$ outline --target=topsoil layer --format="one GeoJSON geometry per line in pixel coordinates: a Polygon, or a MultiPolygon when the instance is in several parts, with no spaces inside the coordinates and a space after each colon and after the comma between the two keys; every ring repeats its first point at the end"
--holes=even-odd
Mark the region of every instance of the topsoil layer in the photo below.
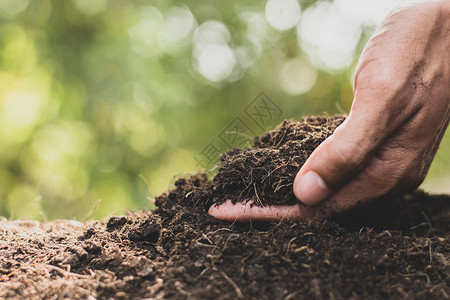
{"type": "Polygon", "coordinates": [[[153,298],[192,299],[364,299],[396,298],[401,299],[448,299],[450,294],[449,281],[449,237],[450,195],[429,195],[420,191],[414,191],[395,197],[383,198],[315,225],[286,220],[276,223],[261,223],[231,224],[216,220],[207,214],[209,206],[231,198],[233,202],[254,199],[256,205],[293,203],[292,182],[296,172],[313,150],[343,121],[343,116],[331,117],[309,117],[297,122],[286,121],[275,130],[255,139],[255,146],[241,150],[233,149],[222,156],[220,171],[211,181],[204,173],[177,180],[175,189],[156,198],[157,209],[151,212],[141,212],[94,222],[58,221],[48,222],[0,220],[0,298],[102,299],[153,298]]]}

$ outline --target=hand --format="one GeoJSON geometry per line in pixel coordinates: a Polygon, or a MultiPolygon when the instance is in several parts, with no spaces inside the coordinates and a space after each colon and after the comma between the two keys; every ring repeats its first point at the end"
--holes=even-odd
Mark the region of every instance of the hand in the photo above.
{"type": "Polygon", "coordinates": [[[294,194],[302,203],[289,208],[272,207],[264,208],[227,202],[218,207],[211,207],[209,213],[220,220],[254,220],[279,219],[285,217],[313,221],[317,221],[383,195],[392,194],[415,188],[423,181],[450,120],[450,0],[431,1],[399,8],[388,16],[370,39],[363,51],[356,68],[354,84],[354,99],[350,113],[344,123],[314,151],[297,175],[294,182],[294,194]]]}

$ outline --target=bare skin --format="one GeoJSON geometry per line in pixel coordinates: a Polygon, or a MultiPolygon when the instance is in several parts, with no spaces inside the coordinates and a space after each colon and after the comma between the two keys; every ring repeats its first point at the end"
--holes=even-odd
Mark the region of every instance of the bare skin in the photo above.
{"type": "Polygon", "coordinates": [[[344,211],[359,203],[368,201],[384,195],[394,194],[417,187],[423,182],[450,120],[450,0],[417,3],[402,7],[393,12],[385,19],[364,48],[356,69],[354,81],[354,100],[347,119],[334,133],[317,148],[298,172],[293,185],[294,193],[299,201],[299,205],[262,207],[251,206],[250,203],[233,205],[230,201],[210,208],[209,213],[216,218],[229,221],[296,219],[307,221],[320,221],[330,216],[344,211]]]}

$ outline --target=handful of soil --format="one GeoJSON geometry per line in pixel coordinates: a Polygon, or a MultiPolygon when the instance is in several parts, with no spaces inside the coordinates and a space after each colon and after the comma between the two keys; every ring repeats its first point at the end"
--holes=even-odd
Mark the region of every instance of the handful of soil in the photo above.
{"type": "Polygon", "coordinates": [[[253,199],[255,204],[259,206],[287,204],[294,204],[298,203],[293,193],[293,181],[298,171],[317,146],[333,133],[336,128],[345,120],[345,116],[337,115],[333,117],[324,116],[312,117],[305,117],[298,122],[290,121],[285,121],[274,130],[254,139],[254,146],[243,149],[233,148],[221,157],[221,166],[218,173],[214,178],[213,197],[213,203],[221,203],[230,198],[233,203],[240,202],[245,202],[253,199]]]}

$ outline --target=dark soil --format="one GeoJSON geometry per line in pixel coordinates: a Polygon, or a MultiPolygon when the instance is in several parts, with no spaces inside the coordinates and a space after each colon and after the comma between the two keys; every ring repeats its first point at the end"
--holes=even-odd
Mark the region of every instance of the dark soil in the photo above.
{"type": "Polygon", "coordinates": [[[317,146],[333,133],[336,127],[344,121],[344,116],[324,117],[308,117],[299,122],[285,121],[274,130],[254,139],[254,146],[243,149],[235,148],[221,156],[221,167],[214,179],[213,196],[213,203],[221,203],[230,198],[233,202],[244,202],[253,199],[255,205],[282,204],[293,204],[298,203],[293,193],[292,183],[297,172],[317,146]]]}
{"type": "Polygon", "coordinates": [[[383,198],[318,224],[310,224],[287,220],[277,223],[231,224],[216,220],[206,213],[210,205],[223,201],[225,196],[235,201],[247,201],[257,194],[260,200],[256,205],[275,203],[293,203],[291,182],[296,172],[313,149],[334,130],[344,118],[307,118],[298,123],[285,122],[276,130],[255,139],[255,146],[244,150],[233,149],[222,157],[221,168],[212,181],[203,173],[179,179],[174,190],[157,197],[156,202],[158,208],[152,212],[141,212],[94,222],[57,221],[48,222],[0,220],[0,298],[109,299],[171,298],[176,299],[326,299],[448,299],[450,295],[449,280],[450,243],[449,238],[450,195],[429,195],[421,191],[414,191],[395,197],[383,198]]]}

